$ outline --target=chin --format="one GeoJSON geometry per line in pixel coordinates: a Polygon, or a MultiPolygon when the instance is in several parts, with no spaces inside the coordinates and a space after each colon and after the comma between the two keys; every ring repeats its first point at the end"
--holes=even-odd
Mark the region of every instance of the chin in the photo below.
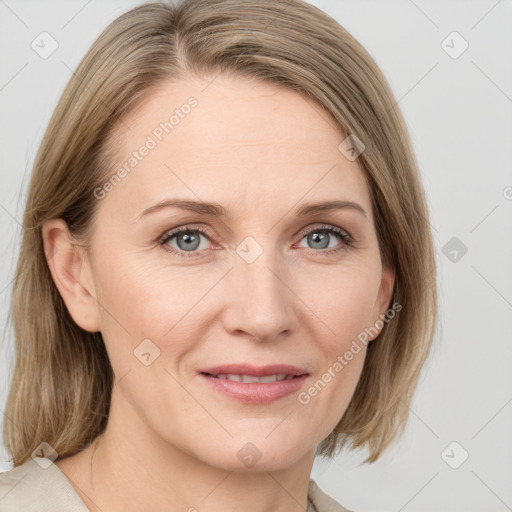
{"type": "Polygon", "coordinates": [[[252,442],[249,437],[231,439],[226,443],[220,443],[208,446],[202,454],[197,452],[196,445],[196,455],[210,465],[226,471],[245,472],[276,471],[284,470],[297,463],[310,452],[314,454],[315,444],[304,438],[291,439],[289,435],[279,435],[275,433],[266,438],[255,436],[252,442]],[[304,448],[311,444],[309,450],[304,448]],[[275,438],[271,439],[274,434],[275,438]]]}

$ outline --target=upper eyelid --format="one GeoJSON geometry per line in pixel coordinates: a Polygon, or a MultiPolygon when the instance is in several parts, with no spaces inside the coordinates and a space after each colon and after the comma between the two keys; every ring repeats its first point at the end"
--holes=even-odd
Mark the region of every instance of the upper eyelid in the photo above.
{"type": "Polygon", "coordinates": [[[302,229],[297,232],[297,235],[304,233],[306,233],[312,230],[318,229],[319,230],[332,228],[336,230],[340,230],[342,231],[349,236],[352,237],[352,236],[349,231],[342,227],[337,226],[333,224],[320,222],[320,223],[313,224],[302,229]]]}

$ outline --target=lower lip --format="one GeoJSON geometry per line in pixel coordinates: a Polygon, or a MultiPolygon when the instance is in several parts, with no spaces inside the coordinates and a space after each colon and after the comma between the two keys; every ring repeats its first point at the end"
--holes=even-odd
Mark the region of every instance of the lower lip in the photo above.
{"type": "Polygon", "coordinates": [[[246,383],[224,379],[217,378],[206,374],[199,375],[208,382],[214,389],[225,394],[230,397],[247,404],[260,404],[273,402],[298,391],[302,386],[308,375],[297,376],[289,380],[283,380],[270,383],[246,383]]]}

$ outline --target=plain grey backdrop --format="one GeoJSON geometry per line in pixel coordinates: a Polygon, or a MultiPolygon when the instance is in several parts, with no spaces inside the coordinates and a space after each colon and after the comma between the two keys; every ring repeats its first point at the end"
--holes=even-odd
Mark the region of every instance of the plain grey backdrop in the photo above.
{"type": "MultiPolygon", "coordinates": [[[[343,505],[358,512],[383,511],[434,511],[497,512],[512,510],[512,270],[512,2],[508,0],[449,1],[419,0],[316,0],[310,2],[330,14],[365,46],[387,77],[408,125],[421,168],[429,205],[439,267],[440,324],[433,354],[426,368],[413,403],[407,429],[403,438],[374,465],[361,465],[365,453],[343,453],[331,463],[316,459],[312,475],[320,486],[343,505]]],[[[25,193],[36,151],[53,110],[69,78],[88,48],[110,21],[140,2],[85,0],[52,1],[0,0],[0,123],[1,145],[0,231],[2,243],[2,264],[0,270],[0,320],[5,324],[16,261],[25,193]],[[43,52],[40,38],[46,38],[43,52]]],[[[13,354],[10,329],[0,351],[0,414],[6,401],[13,354]]],[[[0,470],[10,469],[6,448],[0,444],[0,470]]]]}

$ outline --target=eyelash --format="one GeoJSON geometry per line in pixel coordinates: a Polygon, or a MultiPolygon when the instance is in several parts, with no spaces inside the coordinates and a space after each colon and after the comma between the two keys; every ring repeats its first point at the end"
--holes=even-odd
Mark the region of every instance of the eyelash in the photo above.
{"type": "MultiPolygon", "coordinates": [[[[313,232],[320,231],[336,235],[342,240],[341,246],[329,249],[319,250],[310,249],[311,251],[319,253],[331,255],[352,246],[354,241],[350,235],[344,231],[332,225],[323,224],[308,230],[300,232],[300,241],[307,235],[313,232]]],[[[200,228],[195,228],[188,226],[184,226],[182,227],[163,234],[158,241],[159,245],[163,246],[173,238],[184,232],[195,232],[200,233],[209,239],[209,234],[204,230],[200,228]]],[[[200,251],[190,252],[188,255],[186,251],[179,251],[172,247],[169,246],[163,249],[180,257],[198,257],[200,251]]]]}

